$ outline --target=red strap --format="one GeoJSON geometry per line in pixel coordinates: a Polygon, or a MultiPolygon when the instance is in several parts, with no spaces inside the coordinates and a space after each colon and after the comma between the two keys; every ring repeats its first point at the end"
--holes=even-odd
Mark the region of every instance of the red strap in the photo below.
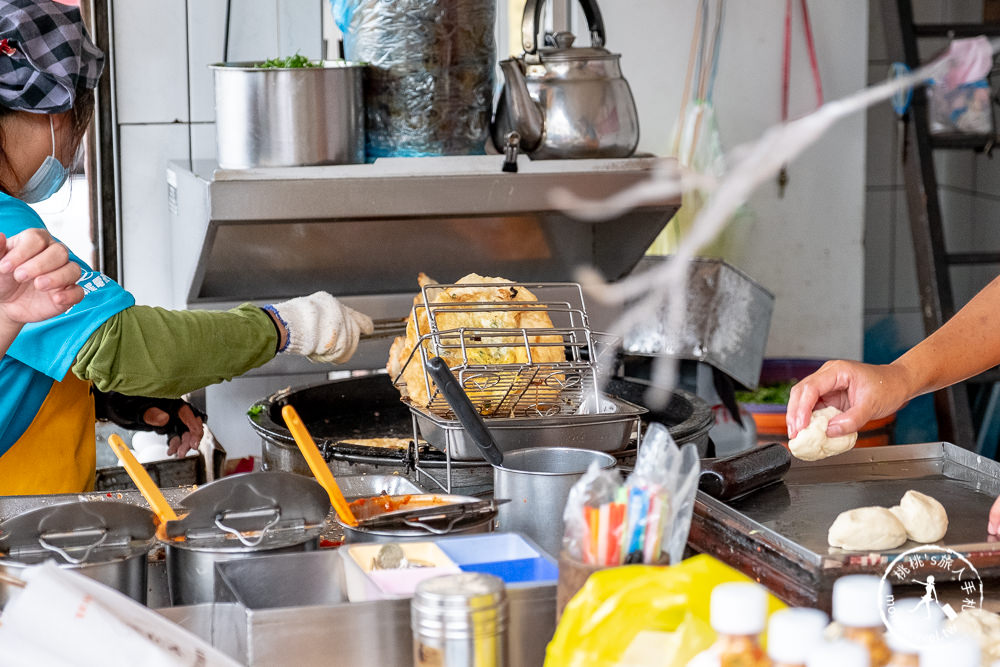
{"type": "MultiPolygon", "coordinates": [[[[784,24],[784,35],[782,75],[781,121],[785,122],[788,118],[791,45],[792,0],[786,0],[786,10],[784,24]]],[[[803,16],[804,31],[809,59],[814,82],[818,107],[823,104],[823,95],[820,75],[807,4],[807,0],[800,0],[803,16]]]]}

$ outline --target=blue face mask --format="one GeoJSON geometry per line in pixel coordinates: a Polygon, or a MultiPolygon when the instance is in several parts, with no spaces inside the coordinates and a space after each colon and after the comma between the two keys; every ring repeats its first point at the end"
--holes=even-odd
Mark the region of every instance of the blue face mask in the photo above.
{"type": "Polygon", "coordinates": [[[63,166],[55,156],[55,138],[53,121],[50,115],[50,128],[52,139],[52,154],[46,157],[42,164],[28,181],[20,193],[18,198],[29,204],[40,202],[50,197],[61,188],[68,178],[69,171],[67,167],[63,166]]]}

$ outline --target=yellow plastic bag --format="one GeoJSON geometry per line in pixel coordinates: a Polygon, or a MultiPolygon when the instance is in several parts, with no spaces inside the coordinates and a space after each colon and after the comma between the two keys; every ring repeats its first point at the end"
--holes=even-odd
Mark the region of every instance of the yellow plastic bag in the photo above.
{"type": "MultiPolygon", "coordinates": [[[[552,640],[547,648],[545,667],[639,667],[647,664],[662,667],[684,667],[693,656],[708,648],[716,638],[709,624],[709,603],[711,590],[720,583],[752,580],[736,570],[707,555],[698,555],[672,567],[633,565],[603,570],[591,575],[583,587],[568,603],[552,640]]],[[[787,606],[773,596],[769,595],[768,614],[787,606]]]]}

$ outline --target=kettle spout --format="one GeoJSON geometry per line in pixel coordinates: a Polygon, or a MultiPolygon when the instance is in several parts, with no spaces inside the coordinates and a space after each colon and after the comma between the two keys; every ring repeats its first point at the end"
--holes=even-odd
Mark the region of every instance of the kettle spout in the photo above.
{"type": "Polygon", "coordinates": [[[544,118],[540,108],[529,95],[526,81],[520,65],[516,59],[506,59],[499,63],[505,79],[505,99],[506,109],[512,129],[520,135],[520,148],[526,152],[531,152],[541,144],[544,118]]]}

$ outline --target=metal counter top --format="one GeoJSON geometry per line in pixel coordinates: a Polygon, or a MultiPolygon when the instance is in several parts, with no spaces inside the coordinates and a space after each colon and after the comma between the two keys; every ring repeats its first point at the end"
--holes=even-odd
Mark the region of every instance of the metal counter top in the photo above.
{"type": "MultiPolygon", "coordinates": [[[[907,490],[914,489],[938,499],[948,511],[949,529],[939,546],[949,548],[972,562],[982,578],[1000,578],[1000,541],[987,535],[987,513],[1000,492],[1000,465],[947,442],[856,449],[820,462],[794,461],[783,482],[727,504],[698,493],[690,540],[695,548],[712,554],[760,580],[788,601],[823,605],[835,578],[852,573],[884,574],[898,555],[922,545],[909,541],[895,549],[872,553],[847,551],[827,545],[827,531],[842,511],[873,505],[888,507],[896,505],[907,490]]],[[[955,580],[951,572],[936,573],[940,581],[955,580]]]]}

